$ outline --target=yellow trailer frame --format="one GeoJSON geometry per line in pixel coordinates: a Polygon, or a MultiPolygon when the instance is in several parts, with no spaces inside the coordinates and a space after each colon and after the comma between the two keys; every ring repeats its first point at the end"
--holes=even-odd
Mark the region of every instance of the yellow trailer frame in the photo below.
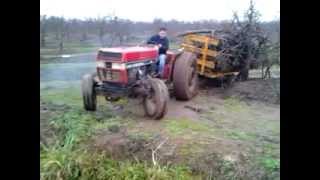
{"type": "Polygon", "coordinates": [[[198,59],[197,60],[197,70],[200,75],[210,78],[213,78],[222,77],[226,75],[236,75],[240,72],[220,72],[216,70],[215,71],[216,61],[216,57],[219,53],[218,51],[214,49],[210,49],[209,47],[217,47],[219,43],[219,39],[218,39],[211,35],[206,35],[194,33],[195,34],[191,33],[183,36],[183,40],[180,46],[186,51],[192,52],[196,54],[198,59]]]}

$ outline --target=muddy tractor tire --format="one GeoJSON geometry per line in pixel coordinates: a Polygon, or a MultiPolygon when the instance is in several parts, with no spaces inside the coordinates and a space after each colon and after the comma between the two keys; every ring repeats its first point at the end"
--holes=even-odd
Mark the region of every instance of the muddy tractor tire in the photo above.
{"type": "Polygon", "coordinates": [[[169,96],[168,89],[164,82],[162,80],[153,78],[148,80],[147,80],[150,85],[150,91],[148,96],[143,99],[143,105],[146,116],[152,119],[154,119],[158,120],[164,117],[167,112],[167,105],[169,100],[169,96]]]}
{"type": "Polygon", "coordinates": [[[198,92],[198,76],[196,68],[197,63],[196,62],[196,55],[190,52],[183,52],[177,59],[174,66],[173,75],[173,83],[176,99],[181,100],[188,100],[195,96],[198,92]]]}
{"type": "Polygon", "coordinates": [[[84,104],[84,109],[88,111],[94,111],[96,110],[97,102],[96,97],[96,93],[94,87],[94,78],[95,74],[87,74],[82,77],[81,87],[82,89],[83,102],[84,104]]]}

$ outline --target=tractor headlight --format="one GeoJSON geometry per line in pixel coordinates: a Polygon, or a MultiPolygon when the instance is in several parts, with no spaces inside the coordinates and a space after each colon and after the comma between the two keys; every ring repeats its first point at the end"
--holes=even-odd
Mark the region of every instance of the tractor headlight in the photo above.
{"type": "Polygon", "coordinates": [[[105,68],[106,67],[105,62],[101,61],[97,61],[96,63],[97,67],[101,68],[105,68]]]}
{"type": "Polygon", "coordinates": [[[123,70],[125,69],[125,64],[121,63],[112,63],[112,69],[123,70]]]}

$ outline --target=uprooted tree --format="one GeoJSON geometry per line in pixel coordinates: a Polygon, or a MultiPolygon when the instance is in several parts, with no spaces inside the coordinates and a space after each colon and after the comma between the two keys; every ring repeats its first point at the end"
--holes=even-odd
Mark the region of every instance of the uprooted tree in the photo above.
{"type": "MultiPolygon", "coordinates": [[[[264,31],[263,31],[259,22],[259,12],[256,10],[252,1],[250,1],[250,5],[247,11],[244,16],[244,20],[240,21],[238,16],[235,12],[234,15],[233,22],[228,25],[230,26],[225,26],[220,30],[217,31],[218,36],[222,39],[221,43],[218,47],[221,53],[218,55],[217,60],[218,61],[217,66],[221,71],[226,71],[239,70],[240,72],[237,78],[239,80],[247,80],[249,73],[249,69],[256,68],[260,65],[264,70],[263,74],[270,73],[270,66],[275,62],[271,62],[268,54],[273,50],[273,46],[270,42],[264,31]]],[[[264,79],[267,75],[263,75],[264,79]]]]}

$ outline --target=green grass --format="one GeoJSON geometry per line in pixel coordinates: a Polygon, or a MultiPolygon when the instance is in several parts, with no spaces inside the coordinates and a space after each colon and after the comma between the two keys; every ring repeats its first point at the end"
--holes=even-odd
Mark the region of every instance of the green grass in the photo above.
{"type": "Polygon", "coordinates": [[[178,166],[173,167],[165,166],[154,166],[139,162],[121,161],[112,160],[106,153],[89,150],[84,146],[85,142],[100,128],[116,124],[116,119],[108,119],[102,122],[96,120],[94,114],[89,114],[78,108],[74,108],[50,120],[50,124],[55,130],[57,139],[55,144],[49,147],[42,146],[40,156],[41,161],[40,165],[41,169],[41,179],[46,179],[50,180],[57,179],[112,179],[116,180],[121,179],[173,179],[193,179],[191,173],[187,168],[178,166]]]}
{"type": "MultiPolygon", "coordinates": [[[[129,118],[125,119],[114,115],[104,103],[99,111],[93,113],[85,112],[83,109],[80,87],[80,81],[51,81],[51,82],[40,82],[41,99],[56,105],[71,106],[50,120],[50,125],[55,131],[55,143],[47,147],[42,146],[40,155],[41,161],[41,179],[155,179],[191,179],[202,178],[197,176],[184,166],[168,166],[164,165],[158,166],[154,166],[146,162],[134,161],[118,161],[110,157],[104,152],[93,150],[88,147],[88,143],[95,134],[101,130],[117,127],[123,127],[128,128],[128,135],[132,138],[140,138],[148,140],[153,137],[154,132],[146,131],[131,132],[137,120],[129,118]]],[[[188,142],[182,145],[179,153],[185,157],[190,157],[195,158],[197,154],[207,151],[204,137],[209,137],[223,135],[230,139],[240,140],[249,145],[259,145],[263,144],[263,152],[254,154],[253,160],[258,169],[262,169],[272,177],[278,177],[278,173],[280,168],[279,144],[262,140],[257,144],[258,140],[260,141],[257,131],[261,132],[263,137],[271,135],[273,139],[278,137],[280,130],[279,121],[275,120],[268,120],[262,117],[257,125],[253,117],[247,118],[246,114],[252,113],[250,107],[246,104],[234,98],[228,98],[221,107],[217,106],[205,115],[212,117],[211,125],[221,125],[214,128],[210,127],[206,120],[196,121],[188,119],[170,119],[162,121],[165,129],[169,136],[183,138],[188,142]],[[248,129],[248,127],[257,127],[257,129],[248,129]],[[239,127],[239,123],[245,125],[239,127]]],[[[238,179],[237,170],[232,162],[224,161],[222,159],[218,167],[211,170],[219,174],[212,174],[213,177],[225,177],[221,179],[238,179]]],[[[127,105],[127,98],[118,102],[119,105],[127,105]]],[[[101,102],[105,102],[102,97],[101,102]]],[[[204,173],[204,178],[208,175],[204,173]]],[[[256,118],[260,118],[257,114],[256,118]]]]}
{"type": "Polygon", "coordinates": [[[136,139],[152,140],[153,136],[154,138],[154,133],[141,131],[140,132],[128,133],[129,138],[136,139]]]}
{"type": "MultiPolygon", "coordinates": [[[[53,104],[59,104],[70,107],[49,120],[49,125],[54,131],[54,143],[47,146],[41,144],[40,155],[40,172],[41,179],[46,180],[67,179],[94,180],[98,179],[123,180],[131,179],[136,180],[146,180],[153,179],[158,180],[173,179],[190,180],[195,178],[190,170],[183,166],[154,166],[145,162],[119,161],[113,159],[104,152],[93,150],[88,147],[88,141],[100,130],[112,127],[126,125],[128,121],[112,115],[107,115],[110,111],[106,108],[104,112],[88,113],[82,109],[82,98],[80,92],[79,87],[65,84],[61,82],[61,88],[51,88],[45,85],[49,84],[42,84],[41,91],[41,100],[53,104]]],[[[149,134],[134,134],[133,138],[137,136],[149,137],[149,134]]]]}
{"type": "Polygon", "coordinates": [[[180,147],[179,151],[179,155],[181,155],[185,157],[191,157],[198,154],[203,152],[204,151],[204,147],[198,142],[191,142],[189,143],[184,144],[180,147]]]}
{"type": "Polygon", "coordinates": [[[94,125],[96,120],[94,117],[94,115],[86,113],[83,109],[74,108],[69,111],[67,111],[59,116],[53,118],[50,122],[54,129],[56,129],[56,134],[59,139],[57,139],[58,146],[60,145],[64,147],[64,148],[68,148],[72,149],[74,145],[77,145],[84,138],[89,136],[94,132],[92,128],[89,128],[94,125]]]}
{"type": "MultiPolygon", "coordinates": [[[[40,95],[43,100],[51,102],[55,104],[66,104],[70,106],[73,106],[78,107],[82,106],[82,99],[80,87],[73,87],[69,86],[71,87],[58,89],[52,90],[50,90],[50,86],[47,90],[42,90],[40,93],[40,95]]],[[[61,84],[64,85],[66,84],[61,84]]]]}
{"type": "Polygon", "coordinates": [[[78,81],[65,81],[55,80],[57,81],[44,82],[40,82],[40,94],[44,95],[44,97],[48,97],[50,95],[56,94],[60,94],[60,95],[65,93],[68,94],[73,92],[77,92],[76,95],[79,95],[79,90],[77,90],[77,88],[80,89],[80,80],[78,81]]]}
{"type": "Polygon", "coordinates": [[[190,134],[196,133],[194,134],[203,133],[209,133],[213,132],[213,129],[208,126],[204,123],[199,122],[195,122],[191,120],[187,119],[176,119],[172,120],[166,120],[165,127],[168,132],[172,135],[174,136],[181,135],[186,135],[192,133],[190,134]]]}
{"type": "Polygon", "coordinates": [[[262,147],[263,149],[263,153],[262,153],[265,157],[269,157],[277,159],[281,158],[280,157],[280,144],[270,143],[264,143],[262,147]]]}
{"type": "Polygon", "coordinates": [[[107,114],[107,115],[100,118],[101,117],[95,118],[101,122],[105,122],[103,123],[96,123],[94,127],[94,129],[98,131],[100,130],[104,130],[114,126],[120,127],[122,125],[122,121],[124,120],[117,118],[119,117],[107,116],[110,114],[107,114]]]}
{"type": "Polygon", "coordinates": [[[266,123],[264,127],[265,127],[265,128],[269,133],[270,134],[274,135],[275,136],[280,137],[280,122],[276,120],[269,120],[268,123],[266,123]]]}
{"type": "Polygon", "coordinates": [[[224,103],[224,107],[225,107],[227,111],[240,112],[244,112],[249,110],[248,106],[243,101],[242,103],[239,99],[232,97],[228,97],[230,98],[225,99],[224,103]]]}
{"type": "Polygon", "coordinates": [[[251,133],[249,133],[242,131],[230,131],[232,132],[227,132],[227,137],[228,137],[235,140],[253,141],[257,138],[256,137],[255,134],[251,133]]]}
{"type": "Polygon", "coordinates": [[[48,152],[41,152],[41,179],[46,179],[50,180],[57,179],[73,179],[94,180],[99,179],[122,180],[147,180],[151,179],[160,180],[173,179],[171,180],[182,179],[180,180],[194,179],[189,169],[178,166],[174,167],[162,166],[152,166],[141,162],[119,161],[112,160],[103,153],[83,151],[85,150],[66,151],[63,149],[51,150],[48,152]]]}
{"type": "Polygon", "coordinates": [[[263,153],[256,155],[255,160],[256,163],[258,167],[262,167],[265,171],[270,177],[280,172],[280,158],[279,153],[280,155],[280,149],[279,144],[266,143],[263,147],[263,153]]]}
{"type": "Polygon", "coordinates": [[[270,172],[278,170],[280,167],[280,159],[276,159],[271,157],[265,156],[266,157],[261,157],[260,159],[260,163],[266,170],[270,172]]]}

